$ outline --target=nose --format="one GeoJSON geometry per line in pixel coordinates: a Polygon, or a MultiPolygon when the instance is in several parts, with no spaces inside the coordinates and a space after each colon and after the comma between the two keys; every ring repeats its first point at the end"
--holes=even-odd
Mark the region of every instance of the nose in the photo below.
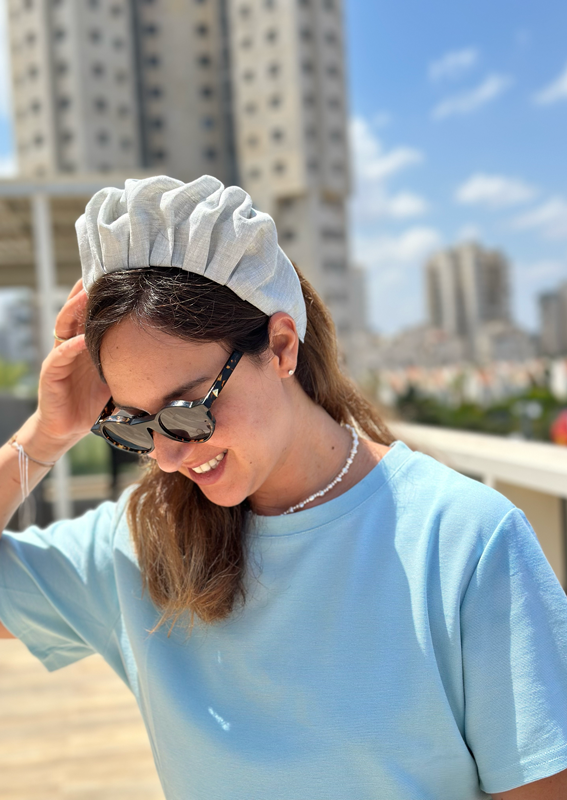
{"type": "Polygon", "coordinates": [[[154,450],[147,455],[156,460],[161,470],[165,472],[176,472],[184,461],[188,460],[191,454],[193,448],[198,447],[197,443],[183,443],[177,442],[153,430],[154,450]]]}

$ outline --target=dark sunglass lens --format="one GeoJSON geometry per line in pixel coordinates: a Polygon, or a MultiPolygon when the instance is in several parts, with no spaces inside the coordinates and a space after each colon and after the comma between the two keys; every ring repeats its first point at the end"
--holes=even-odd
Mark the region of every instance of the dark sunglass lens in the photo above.
{"type": "Polygon", "coordinates": [[[133,426],[122,423],[114,423],[110,422],[103,425],[105,435],[110,441],[118,446],[141,452],[145,452],[151,450],[153,445],[153,441],[149,432],[141,426],[133,426]]]}
{"type": "Polygon", "coordinates": [[[213,425],[210,418],[208,417],[206,408],[202,406],[198,406],[190,409],[185,407],[174,407],[165,409],[160,415],[159,420],[161,425],[166,432],[176,437],[187,441],[196,439],[209,438],[213,431],[213,425]]]}

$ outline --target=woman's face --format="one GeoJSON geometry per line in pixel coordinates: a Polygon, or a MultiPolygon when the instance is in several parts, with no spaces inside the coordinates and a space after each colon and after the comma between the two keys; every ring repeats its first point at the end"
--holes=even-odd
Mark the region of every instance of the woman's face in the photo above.
{"type": "MultiPolygon", "coordinates": [[[[283,318],[283,335],[271,341],[278,341],[277,355],[266,354],[261,366],[244,355],[210,409],[217,423],[212,437],[205,443],[180,443],[154,432],[154,450],[150,455],[164,472],[180,472],[200,486],[204,494],[213,502],[222,506],[236,505],[262,488],[285,462],[294,429],[293,398],[299,387],[292,387],[296,382],[289,379],[288,370],[295,367],[297,352],[296,334],[288,316],[278,314],[271,318],[277,324],[283,318]]],[[[173,400],[197,400],[204,397],[227,360],[229,353],[218,343],[197,344],[178,339],[160,331],[144,329],[131,320],[125,320],[105,333],[100,354],[103,372],[116,405],[132,411],[153,414],[173,400]]]]}

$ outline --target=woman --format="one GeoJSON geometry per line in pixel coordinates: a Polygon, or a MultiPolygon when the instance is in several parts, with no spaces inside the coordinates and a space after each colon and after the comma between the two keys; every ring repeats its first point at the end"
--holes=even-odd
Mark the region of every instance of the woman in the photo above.
{"type": "Polygon", "coordinates": [[[96,193],[77,225],[85,290],[77,283],[56,321],[56,346],[42,367],[38,409],[0,452],[2,523],[6,524],[22,497],[91,426],[115,446],[144,454],[149,468],[136,487],[80,518],[0,539],[0,619],[51,671],[98,651],[133,690],[146,725],[167,799],[327,800],[472,800],[480,797],[558,799],[567,793],[567,601],[522,513],[496,492],[394,442],[374,411],[339,371],[332,323],[320,299],[278,248],[273,220],[253,209],[248,194],[208,176],[186,185],[163,176],[96,193]]]}

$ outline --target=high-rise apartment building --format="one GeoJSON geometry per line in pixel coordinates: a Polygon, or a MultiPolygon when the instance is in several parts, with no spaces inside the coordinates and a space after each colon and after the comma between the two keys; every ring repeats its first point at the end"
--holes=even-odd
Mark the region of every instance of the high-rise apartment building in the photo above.
{"type": "Polygon", "coordinates": [[[543,293],[539,296],[540,328],[540,350],[543,355],[554,356],[567,354],[567,282],[561,285],[554,291],[543,293]]]}
{"type": "Polygon", "coordinates": [[[341,0],[9,0],[15,130],[20,174],[26,177],[143,168],[188,181],[208,172],[228,184],[241,183],[251,195],[256,206],[274,215],[283,248],[323,295],[334,316],[340,334],[346,335],[350,328],[347,225],[345,202],[349,189],[342,13],[341,0]]]}
{"type": "Polygon", "coordinates": [[[449,334],[459,336],[473,343],[482,326],[487,323],[496,322],[510,323],[510,311],[509,272],[508,264],[502,253],[486,250],[474,243],[466,243],[455,248],[444,250],[434,255],[426,265],[426,284],[429,318],[432,326],[443,330],[449,334]]]}

